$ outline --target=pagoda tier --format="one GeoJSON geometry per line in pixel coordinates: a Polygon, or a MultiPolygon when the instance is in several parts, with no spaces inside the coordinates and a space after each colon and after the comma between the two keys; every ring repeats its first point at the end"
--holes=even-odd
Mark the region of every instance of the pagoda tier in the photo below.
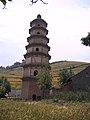
{"type": "Polygon", "coordinates": [[[29,34],[32,34],[30,35],[34,34],[38,34],[37,30],[38,32],[38,29],[41,33],[43,30],[46,36],[48,34],[48,30],[45,28],[41,26],[34,26],[36,27],[31,27],[33,28],[29,29],[29,34]]]}
{"type": "Polygon", "coordinates": [[[35,35],[37,34],[33,35],[27,38],[27,42],[29,42],[29,44],[33,43],[33,42],[37,43],[41,43],[45,44],[49,43],[49,38],[45,37],[47,36],[42,35],[38,34],[40,35],[35,35]]]}
{"type": "Polygon", "coordinates": [[[28,49],[29,48],[35,46],[40,46],[45,47],[49,50],[47,51],[50,51],[50,47],[48,45],[41,43],[31,43],[33,44],[29,44],[25,46],[27,51],[28,49]]]}

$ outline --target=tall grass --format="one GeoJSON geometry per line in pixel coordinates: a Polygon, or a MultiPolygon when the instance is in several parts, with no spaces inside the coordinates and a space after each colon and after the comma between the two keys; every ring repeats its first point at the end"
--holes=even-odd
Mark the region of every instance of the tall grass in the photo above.
{"type": "Polygon", "coordinates": [[[89,104],[83,103],[72,103],[61,105],[51,104],[47,104],[43,102],[25,102],[17,101],[19,102],[15,101],[5,100],[0,100],[0,120],[90,120],[90,104],[88,103],[89,104]]]}

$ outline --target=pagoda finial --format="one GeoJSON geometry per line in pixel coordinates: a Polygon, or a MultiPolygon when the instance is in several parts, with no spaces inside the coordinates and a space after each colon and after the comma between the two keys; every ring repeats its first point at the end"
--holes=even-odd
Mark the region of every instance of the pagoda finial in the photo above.
{"type": "Polygon", "coordinates": [[[37,16],[37,19],[41,19],[41,15],[39,13],[37,16]]]}

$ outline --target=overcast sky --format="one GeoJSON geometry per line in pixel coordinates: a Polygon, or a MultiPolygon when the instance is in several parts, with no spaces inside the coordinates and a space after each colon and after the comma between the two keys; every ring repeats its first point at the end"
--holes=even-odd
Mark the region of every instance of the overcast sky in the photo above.
{"type": "Polygon", "coordinates": [[[50,62],[60,61],[62,60],[75,61],[90,62],[90,47],[85,47],[87,46],[82,45],[80,39],[83,37],[87,36],[87,33],[90,32],[90,0],[42,0],[48,2],[48,5],[44,5],[40,0],[38,0],[38,2],[32,6],[29,5],[30,1],[31,0],[13,0],[13,2],[9,2],[6,7],[8,8],[6,9],[2,9],[3,7],[2,3],[0,3],[0,66],[6,66],[11,65],[15,62],[17,61],[21,62],[24,58],[23,56],[26,52],[25,47],[28,43],[27,42],[27,37],[29,36],[29,32],[28,31],[30,27],[30,22],[37,17],[38,14],[41,14],[42,18],[43,19],[48,23],[48,27],[47,28],[49,31],[48,36],[50,40],[49,42],[49,46],[51,47],[49,54],[51,55],[51,59],[50,62]]]}

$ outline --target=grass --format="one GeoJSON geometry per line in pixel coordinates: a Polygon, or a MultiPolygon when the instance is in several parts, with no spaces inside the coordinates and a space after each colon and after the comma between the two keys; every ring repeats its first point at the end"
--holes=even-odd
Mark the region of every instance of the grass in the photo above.
{"type": "Polygon", "coordinates": [[[66,103],[62,105],[58,104],[51,103],[39,102],[25,102],[21,101],[5,100],[0,100],[0,120],[90,120],[90,104],[77,102],[73,103],[72,102],[70,103],[66,103]]]}

